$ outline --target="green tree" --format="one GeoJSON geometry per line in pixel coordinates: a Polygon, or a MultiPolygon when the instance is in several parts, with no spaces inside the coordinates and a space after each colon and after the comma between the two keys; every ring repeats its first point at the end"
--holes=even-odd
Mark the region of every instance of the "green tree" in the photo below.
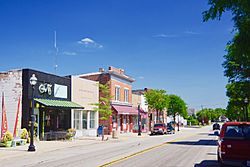
{"type": "Polygon", "coordinates": [[[211,121],[213,109],[209,108],[205,108],[203,109],[199,111],[198,111],[196,115],[197,115],[197,119],[200,120],[198,121],[202,123],[203,126],[205,122],[207,125],[210,119],[211,121]]]}
{"type": "Polygon", "coordinates": [[[92,104],[96,106],[95,111],[99,111],[101,121],[102,120],[108,120],[112,113],[111,107],[110,105],[110,101],[112,97],[111,95],[110,97],[110,92],[109,85],[107,84],[100,84],[99,82],[99,95],[100,95],[99,99],[99,103],[92,104]]]}
{"type": "Polygon", "coordinates": [[[165,90],[151,89],[149,90],[144,94],[146,98],[148,105],[149,109],[152,110],[156,111],[157,118],[157,122],[160,122],[160,118],[159,114],[162,114],[163,117],[164,111],[168,106],[168,97],[165,90]]]}
{"type": "Polygon", "coordinates": [[[229,117],[229,120],[236,120],[241,121],[245,120],[243,107],[240,106],[236,104],[232,104],[235,103],[231,101],[231,102],[228,103],[227,107],[227,111],[226,115],[228,119],[229,117]]]}
{"type": "Polygon", "coordinates": [[[182,98],[181,100],[181,97],[171,94],[173,95],[169,95],[169,100],[168,115],[171,116],[169,115],[173,116],[174,122],[176,117],[178,115],[185,117],[183,118],[187,118],[188,116],[187,108],[186,104],[182,98]]]}
{"type": "Polygon", "coordinates": [[[212,109],[210,108],[206,108],[204,109],[203,109],[197,112],[197,114],[196,114],[199,121],[203,123],[201,124],[206,123],[208,123],[210,121],[216,121],[218,120],[220,116],[226,115],[226,110],[221,108],[212,109]]]}
{"type": "Polygon", "coordinates": [[[242,99],[246,98],[250,99],[249,91],[250,85],[250,24],[250,4],[249,0],[208,0],[208,3],[210,6],[209,10],[203,12],[203,17],[205,21],[217,19],[221,19],[222,14],[227,11],[232,14],[232,19],[234,23],[234,30],[235,34],[232,40],[228,43],[226,48],[227,54],[224,56],[225,60],[223,64],[225,77],[228,77],[227,94],[229,98],[229,104],[230,104],[228,112],[232,112],[231,108],[239,108],[245,106],[242,99]]]}

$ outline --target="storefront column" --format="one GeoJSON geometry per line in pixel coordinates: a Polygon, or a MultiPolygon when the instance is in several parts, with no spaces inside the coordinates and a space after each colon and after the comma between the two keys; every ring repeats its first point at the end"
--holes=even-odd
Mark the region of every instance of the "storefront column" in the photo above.
{"type": "Polygon", "coordinates": [[[108,133],[111,134],[112,132],[112,114],[109,118],[109,125],[108,130],[109,128],[108,133]]]}
{"type": "Polygon", "coordinates": [[[124,119],[122,114],[121,116],[120,114],[121,120],[121,131],[123,131],[123,119],[124,119]]]}
{"type": "Polygon", "coordinates": [[[129,118],[128,120],[129,115],[124,116],[126,117],[126,132],[129,132],[129,118]]]}
{"type": "Polygon", "coordinates": [[[117,131],[119,126],[118,125],[118,120],[119,118],[117,113],[116,117],[116,121],[115,119],[116,123],[116,127],[115,127],[116,129],[117,131]]]}
{"type": "Polygon", "coordinates": [[[42,140],[44,140],[45,134],[45,112],[43,109],[42,114],[42,140]]]}
{"type": "Polygon", "coordinates": [[[89,111],[85,111],[87,112],[87,129],[90,129],[90,112],[89,111]]]}
{"type": "Polygon", "coordinates": [[[129,115],[129,132],[132,132],[133,128],[133,124],[132,115],[129,115]]]}

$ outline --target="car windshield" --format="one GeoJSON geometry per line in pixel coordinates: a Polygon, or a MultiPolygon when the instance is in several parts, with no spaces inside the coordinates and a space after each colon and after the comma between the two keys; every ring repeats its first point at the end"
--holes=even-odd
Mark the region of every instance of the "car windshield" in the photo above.
{"type": "Polygon", "coordinates": [[[154,127],[162,127],[164,125],[162,124],[155,124],[154,127]]]}
{"type": "Polygon", "coordinates": [[[225,134],[225,138],[246,138],[250,139],[250,125],[230,125],[232,126],[227,126],[225,134]]]}

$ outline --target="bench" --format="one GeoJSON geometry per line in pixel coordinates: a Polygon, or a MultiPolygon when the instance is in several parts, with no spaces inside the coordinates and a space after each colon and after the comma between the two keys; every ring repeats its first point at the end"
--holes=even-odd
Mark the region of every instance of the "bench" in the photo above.
{"type": "Polygon", "coordinates": [[[12,147],[16,147],[16,145],[25,145],[26,144],[26,140],[24,139],[19,138],[15,138],[12,142],[12,147]]]}

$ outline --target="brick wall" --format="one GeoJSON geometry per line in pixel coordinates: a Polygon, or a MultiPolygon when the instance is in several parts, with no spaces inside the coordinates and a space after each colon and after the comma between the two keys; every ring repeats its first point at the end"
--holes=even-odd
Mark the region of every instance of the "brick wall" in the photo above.
{"type": "Polygon", "coordinates": [[[110,86],[111,96],[113,96],[112,100],[115,100],[115,87],[118,86],[120,87],[120,102],[124,102],[125,101],[124,97],[125,99],[124,94],[124,90],[127,89],[129,90],[129,94],[128,103],[132,103],[132,86],[128,84],[112,79],[110,83],[110,86]]]}
{"type": "MultiPolygon", "coordinates": [[[[2,117],[2,96],[2,92],[4,92],[4,99],[7,116],[8,126],[8,132],[9,130],[12,134],[13,132],[16,115],[17,108],[18,104],[18,97],[20,96],[21,101],[22,99],[22,70],[14,70],[12,71],[5,72],[0,73],[0,103],[1,107],[0,112],[0,117],[2,117]]],[[[21,121],[22,105],[22,101],[20,104],[20,111],[19,126],[19,130],[21,127],[21,121]]],[[[2,118],[0,120],[0,126],[1,124],[2,118]]]]}

